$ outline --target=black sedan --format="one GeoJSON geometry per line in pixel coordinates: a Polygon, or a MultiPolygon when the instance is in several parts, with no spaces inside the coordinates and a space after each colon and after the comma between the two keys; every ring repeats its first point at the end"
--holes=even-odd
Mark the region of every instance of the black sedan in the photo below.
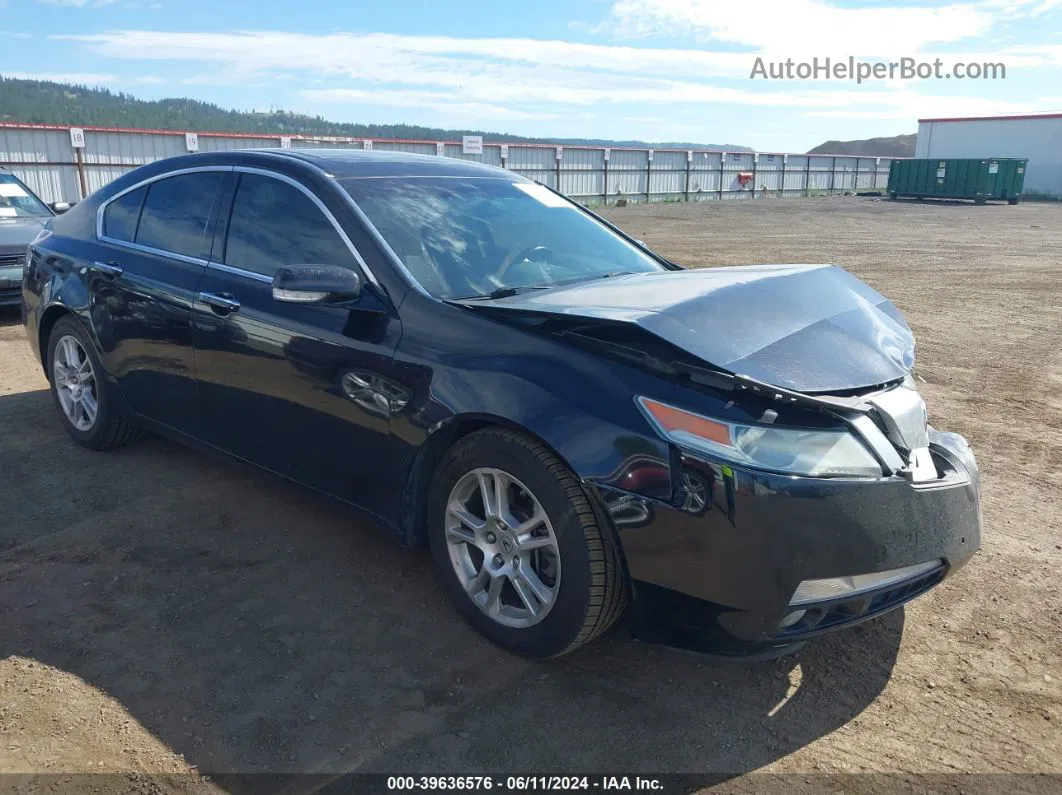
{"type": "Polygon", "coordinates": [[[23,286],[23,314],[65,426],[76,442],[96,450],[126,444],[145,429],[236,458],[356,506],[408,545],[429,544],[442,588],[465,618],[492,641],[521,654],[545,657],[567,653],[603,633],[628,610],[636,637],[726,654],[777,654],[810,637],[882,614],[936,585],[970,559],[980,542],[979,471],[963,437],[933,430],[912,378],[914,339],[898,310],[874,290],[834,265],[779,265],[688,270],[663,259],[576,203],[512,172],[447,158],[341,150],[281,150],[191,154],[138,168],[52,221],[32,246],[23,286]]]}

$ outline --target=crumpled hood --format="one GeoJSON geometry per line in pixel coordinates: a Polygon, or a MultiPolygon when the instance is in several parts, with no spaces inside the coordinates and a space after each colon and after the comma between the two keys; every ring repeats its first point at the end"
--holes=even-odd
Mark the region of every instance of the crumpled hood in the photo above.
{"type": "Polygon", "coordinates": [[[18,217],[12,218],[0,217],[0,255],[16,253],[24,253],[26,249],[33,241],[49,219],[49,217],[18,217]]]}
{"type": "Polygon", "coordinates": [[[479,303],[485,306],[632,323],[720,369],[800,392],[828,392],[863,388],[899,379],[909,372],[914,362],[914,337],[899,310],[876,291],[835,265],[759,265],[619,276],[479,303]]]}

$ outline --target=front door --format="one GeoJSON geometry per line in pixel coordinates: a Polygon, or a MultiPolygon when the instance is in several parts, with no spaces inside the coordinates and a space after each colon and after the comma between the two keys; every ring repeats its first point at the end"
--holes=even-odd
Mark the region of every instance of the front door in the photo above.
{"type": "Polygon", "coordinates": [[[388,462],[389,415],[404,406],[402,387],[393,380],[393,354],[400,335],[400,324],[390,304],[365,277],[348,242],[309,191],[286,176],[259,171],[239,172],[230,215],[219,228],[212,262],[198,290],[194,306],[196,366],[205,423],[204,440],[239,457],[377,513],[383,502],[382,485],[388,462]],[[290,303],[274,299],[271,282],[277,268],[298,263],[348,267],[361,275],[363,287],[358,299],[342,305],[290,303]],[[386,401],[378,398],[389,386],[392,391],[386,401]]]}

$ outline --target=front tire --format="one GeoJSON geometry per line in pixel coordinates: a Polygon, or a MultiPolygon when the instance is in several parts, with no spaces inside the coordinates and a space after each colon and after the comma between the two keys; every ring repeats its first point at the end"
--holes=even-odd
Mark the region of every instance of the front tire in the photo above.
{"type": "Polygon", "coordinates": [[[442,457],[429,490],[427,530],[436,571],[443,589],[465,619],[492,642],[521,655],[543,659],[568,653],[604,633],[621,615],[626,605],[627,582],[619,552],[606,521],[598,515],[575,475],[546,447],[522,434],[498,428],[478,431],[460,440],[442,457]]]}
{"type": "Polygon", "coordinates": [[[117,411],[109,394],[105,373],[89,339],[78,322],[67,315],[59,319],[51,330],[47,350],[48,373],[52,395],[62,423],[70,436],[82,446],[95,450],[105,450],[125,445],[139,436],[138,429],[117,411]]]}

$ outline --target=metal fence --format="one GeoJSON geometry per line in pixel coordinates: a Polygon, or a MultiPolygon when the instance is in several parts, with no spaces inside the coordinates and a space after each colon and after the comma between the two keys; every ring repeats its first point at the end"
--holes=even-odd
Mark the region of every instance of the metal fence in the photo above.
{"type": "Polygon", "coordinates": [[[186,152],[268,147],[295,148],[357,148],[410,152],[471,160],[501,167],[534,179],[586,204],[614,203],[618,201],[693,201],[781,196],[786,197],[885,190],[892,158],[662,149],[612,148],[534,144],[502,144],[483,142],[481,153],[469,154],[461,142],[302,136],[261,136],[221,133],[194,133],[116,128],[72,128],[64,126],[0,123],[0,164],[16,174],[45,201],[77,201],[139,165],[186,152]]]}

